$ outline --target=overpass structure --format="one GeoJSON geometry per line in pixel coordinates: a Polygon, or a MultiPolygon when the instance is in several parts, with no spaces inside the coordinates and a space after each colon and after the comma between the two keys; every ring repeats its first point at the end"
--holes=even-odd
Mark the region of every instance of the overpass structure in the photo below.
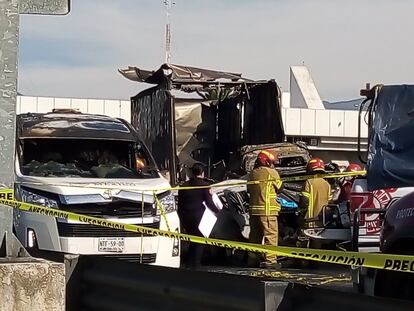
{"type": "MultiPolygon", "coordinates": [[[[327,161],[330,160],[355,162],[359,162],[357,152],[358,124],[358,108],[347,105],[346,109],[339,109],[341,105],[327,104],[323,102],[318,92],[315,84],[307,67],[303,66],[290,66],[290,92],[282,92],[282,118],[286,136],[288,141],[295,141],[300,140],[306,142],[313,154],[318,156],[327,161]]],[[[365,122],[361,120],[361,150],[366,150],[367,144],[368,129],[365,122]]]]}

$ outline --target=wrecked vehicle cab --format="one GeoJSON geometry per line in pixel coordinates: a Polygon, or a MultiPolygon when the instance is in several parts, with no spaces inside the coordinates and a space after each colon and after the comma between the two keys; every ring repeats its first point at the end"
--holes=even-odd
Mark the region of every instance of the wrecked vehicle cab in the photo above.
{"type": "Polygon", "coordinates": [[[278,159],[276,165],[276,167],[280,175],[284,176],[302,174],[306,173],[306,167],[310,157],[307,147],[304,143],[299,142],[295,143],[281,143],[271,144],[255,145],[245,146],[241,148],[242,168],[247,174],[253,169],[257,157],[261,150],[266,150],[274,153],[278,155],[278,159]]]}
{"type": "MultiPolygon", "coordinates": [[[[159,172],[151,154],[140,140],[134,128],[124,120],[98,115],[83,114],[73,110],[62,109],[44,114],[24,114],[17,116],[16,171],[15,195],[17,200],[56,209],[119,222],[166,230],[179,231],[179,221],[173,197],[170,191],[166,191],[170,186],[168,182],[159,172]],[[155,199],[160,201],[166,216],[162,218],[155,199]]],[[[17,236],[21,242],[33,255],[71,254],[115,256],[123,259],[144,263],[175,267],[179,267],[179,241],[163,237],[151,236],[83,223],[61,218],[57,218],[21,211],[15,211],[14,224],[17,236]]]]}
{"type": "MultiPolygon", "coordinates": [[[[267,150],[278,154],[278,160],[275,166],[281,177],[300,175],[306,174],[306,166],[310,158],[306,145],[299,143],[276,143],[270,144],[245,146],[241,148],[241,169],[239,173],[244,175],[237,179],[227,180],[214,185],[213,192],[216,193],[223,203],[224,207],[243,216],[245,222],[240,222],[240,227],[243,234],[247,239],[249,235],[249,219],[248,215],[249,205],[249,198],[246,186],[245,184],[237,184],[247,180],[247,175],[253,169],[258,153],[262,150],[267,150]]],[[[295,245],[300,229],[300,219],[306,214],[306,209],[303,205],[302,195],[303,181],[296,182],[285,182],[283,190],[278,196],[278,200],[282,208],[279,217],[280,245],[295,245]]]]}
{"type": "MultiPolygon", "coordinates": [[[[342,221],[338,220],[337,213],[342,210],[335,204],[329,204],[322,209],[319,223],[315,225],[314,220],[306,220],[305,216],[308,210],[308,199],[303,195],[304,181],[284,181],[282,191],[276,197],[282,207],[278,217],[279,227],[279,245],[286,246],[301,246],[305,247],[314,244],[320,246],[324,244],[342,248],[342,244],[350,242],[350,228],[343,228],[342,221]]],[[[245,222],[240,226],[244,236],[248,237],[250,229],[248,220],[249,200],[246,185],[241,183],[247,180],[248,173],[253,169],[257,156],[261,150],[267,150],[279,155],[275,167],[282,178],[306,175],[306,167],[310,157],[307,147],[303,142],[295,143],[282,143],[246,146],[241,148],[241,168],[237,173],[238,179],[233,179],[218,183],[213,191],[218,195],[225,207],[244,216],[245,222]]]]}
{"type": "MultiPolygon", "coordinates": [[[[241,148],[242,173],[247,174],[253,170],[257,157],[261,150],[266,150],[278,155],[277,156],[277,162],[275,163],[275,167],[281,177],[300,175],[306,175],[306,167],[310,157],[306,144],[302,142],[292,143],[285,143],[266,144],[245,146],[241,148]]],[[[303,182],[284,182],[284,189],[288,191],[301,192],[303,187],[303,182]]]]}

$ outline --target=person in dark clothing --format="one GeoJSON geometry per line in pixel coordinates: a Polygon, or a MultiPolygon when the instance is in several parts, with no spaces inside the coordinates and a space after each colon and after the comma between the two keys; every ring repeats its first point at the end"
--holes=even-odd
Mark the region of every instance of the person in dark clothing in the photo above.
{"type": "MultiPolygon", "coordinates": [[[[202,235],[198,228],[200,222],[206,207],[207,206],[212,212],[217,213],[219,212],[213,201],[210,188],[199,188],[201,189],[181,190],[178,191],[178,213],[182,226],[187,234],[199,236],[203,236],[202,235]]],[[[204,187],[210,184],[204,180],[204,170],[202,165],[196,162],[191,169],[192,177],[189,181],[185,182],[181,187],[204,187]]],[[[188,254],[188,259],[187,263],[190,267],[194,268],[200,265],[203,254],[203,244],[190,243],[188,254]]]]}

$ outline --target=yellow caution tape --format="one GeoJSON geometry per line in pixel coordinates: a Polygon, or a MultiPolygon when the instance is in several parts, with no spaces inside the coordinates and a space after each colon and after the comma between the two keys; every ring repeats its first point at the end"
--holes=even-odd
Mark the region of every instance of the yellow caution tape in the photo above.
{"type": "Polygon", "coordinates": [[[14,193],[13,189],[0,189],[0,200],[6,200],[10,201],[14,200],[14,193]]]}
{"type": "Polygon", "coordinates": [[[281,178],[281,180],[285,182],[296,181],[302,181],[310,179],[320,178],[327,179],[337,178],[348,177],[353,177],[362,176],[366,175],[366,171],[353,171],[353,172],[333,173],[320,174],[299,176],[285,177],[281,178]]]}
{"type": "Polygon", "coordinates": [[[155,203],[157,208],[159,208],[161,214],[166,224],[167,230],[170,231],[171,231],[169,225],[168,220],[166,216],[166,214],[163,207],[155,193],[154,191],[153,194],[153,195],[155,203]]]}
{"type": "Polygon", "coordinates": [[[170,238],[174,238],[185,241],[208,245],[228,248],[253,252],[265,253],[272,255],[311,260],[320,262],[370,268],[407,272],[414,273],[414,256],[349,252],[330,250],[324,250],[300,248],[262,245],[231,241],[201,237],[169,231],[162,230],[136,225],[121,223],[104,219],[40,206],[8,199],[10,190],[0,190],[0,193],[5,194],[1,196],[0,203],[19,210],[38,214],[46,216],[81,222],[104,227],[145,234],[170,238]]]}
{"type": "MultiPolygon", "coordinates": [[[[223,183],[214,184],[203,186],[182,186],[163,188],[158,188],[155,190],[157,193],[165,191],[190,190],[198,189],[217,188],[222,188],[236,186],[242,186],[252,184],[258,184],[268,182],[267,180],[257,181],[246,181],[242,180],[237,182],[223,183]]],[[[280,178],[284,182],[304,181],[306,180],[319,178],[328,179],[347,177],[354,177],[366,175],[366,171],[356,171],[354,172],[333,173],[310,175],[305,175],[286,177],[280,178]]],[[[118,189],[124,187],[128,188],[128,182],[113,183],[99,182],[97,183],[84,184],[74,183],[54,183],[53,186],[70,187],[86,188],[99,189],[110,189],[114,188],[118,189]]],[[[31,181],[29,182],[16,182],[16,184],[27,185],[44,185],[44,183],[31,181]]],[[[149,192],[153,193],[155,189],[140,189],[139,192],[149,192]]]]}
{"type": "MultiPolygon", "coordinates": [[[[182,186],[156,189],[157,192],[183,190],[207,189],[214,188],[223,188],[237,186],[244,186],[252,184],[268,183],[267,179],[262,181],[244,181],[228,183],[216,184],[201,186],[182,186]]],[[[306,175],[287,177],[281,178],[282,182],[302,181],[317,178],[334,178],[349,177],[365,175],[367,171],[354,171],[356,172],[333,173],[327,174],[306,175]]],[[[96,189],[106,189],[114,187],[113,185],[109,186],[105,183],[91,184],[61,183],[53,183],[54,186],[89,188],[96,189]]],[[[143,193],[146,192],[150,192],[153,194],[156,203],[164,220],[165,220],[168,231],[170,231],[169,224],[165,214],[165,212],[157,197],[154,189],[138,190],[143,193]]],[[[13,200],[13,192],[12,188],[7,190],[0,190],[4,193],[8,192],[8,197],[3,199],[13,200]]],[[[33,182],[15,182],[19,184],[38,185],[44,185],[43,183],[33,182]]],[[[124,185],[129,184],[120,183],[116,184],[116,188],[122,187],[124,185]]]]}

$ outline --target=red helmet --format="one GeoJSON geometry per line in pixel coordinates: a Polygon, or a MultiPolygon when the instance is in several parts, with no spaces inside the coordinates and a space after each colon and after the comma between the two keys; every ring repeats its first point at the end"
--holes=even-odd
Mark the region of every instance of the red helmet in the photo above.
{"type": "Polygon", "coordinates": [[[348,172],[362,171],[362,167],[358,164],[352,163],[350,164],[349,164],[345,171],[348,172]]]}
{"type": "Polygon", "coordinates": [[[264,166],[270,167],[275,161],[276,160],[276,156],[272,153],[266,150],[261,150],[257,157],[257,161],[259,165],[264,166]]]}
{"type": "Polygon", "coordinates": [[[323,160],[319,158],[313,158],[311,159],[310,159],[307,165],[307,171],[310,173],[317,172],[324,173],[325,171],[325,165],[323,160]]]}

